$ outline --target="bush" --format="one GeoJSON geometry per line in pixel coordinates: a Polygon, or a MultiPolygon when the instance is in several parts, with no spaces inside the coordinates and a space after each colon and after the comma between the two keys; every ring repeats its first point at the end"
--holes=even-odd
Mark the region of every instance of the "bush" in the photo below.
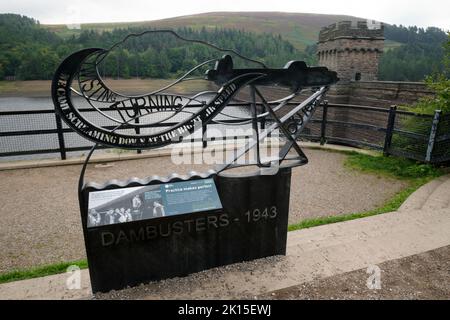
{"type": "Polygon", "coordinates": [[[425,114],[434,114],[435,110],[441,110],[445,114],[450,114],[450,78],[449,80],[450,72],[450,34],[449,32],[447,41],[444,45],[444,69],[443,73],[433,75],[426,78],[425,82],[429,88],[435,92],[435,97],[426,97],[419,100],[419,102],[414,105],[406,107],[406,109],[412,111],[425,114]]]}
{"type": "MultiPolygon", "coordinates": [[[[433,115],[437,109],[442,111],[442,116],[439,128],[438,135],[450,133],[450,121],[448,120],[450,116],[450,81],[449,77],[450,73],[450,33],[448,33],[448,40],[444,46],[444,50],[445,54],[443,63],[445,67],[443,73],[437,74],[427,77],[425,81],[428,87],[436,93],[433,97],[425,97],[421,99],[414,105],[404,107],[406,110],[422,114],[426,114],[433,115]]],[[[394,133],[391,145],[393,150],[398,150],[409,153],[413,152],[420,157],[425,158],[428,145],[428,141],[414,139],[400,133],[394,133]]],[[[421,134],[427,136],[431,129],[432,121],[432,117],[419,119],[415,117],[404,117],[397,122],[401,130],[413,133],[421,134]]],[[[450,157],[450,152],[449,143],[438,142],[434,145],[433,156],[445,158],[450,157]]]]}

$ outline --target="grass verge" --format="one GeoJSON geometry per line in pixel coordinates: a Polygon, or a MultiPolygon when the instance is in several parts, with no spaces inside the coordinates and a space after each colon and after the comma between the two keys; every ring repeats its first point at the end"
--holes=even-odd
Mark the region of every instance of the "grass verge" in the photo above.
{"type": "MultiPolygon", "coordinates": [[[[364,212],[354,213],[345,215],[324,217],[304,220],[297,224],[290,225],[288,230],[291,231],[328,224],[352,220],[366,217],[389,212],[396,211],[409,196],[421,186],[433,179],[440,176],[445,173],[443,170],[427,164],[423,164],[409,160],[395,157],[373,156],[353,152],[343,151],[338,151],[347,155],[345,166],[351,169],[408,181],[408,187],[396,194],[382,206],[376,209],[364,212]]],[[[52,275],[66,272],[67,268],[72,265],[76,265],[83,269],[88,267],[86,259],[72,262],[53,264],[35,268],[14,271],[2,274],[0,274],[0,284],[10,282],[52,275]]]]}
{"type": "Polygon", "coordinates": [[[411,184],[405,189],[396,194],[382,206],[376,209],[368,211],[344,215],[323,217],[320,218],[306,219],[297,224],[290,225],[287,231],[293,231],[328,224],[352,220],[371,216],[375,215],[389,212],[396,211],[411,194],[424,184],[430,180],[423,180],[417,181],[411,184]]]}
{"type": "Polygon", "coordinates": [[[66,272],[68,267],[74,265],[78,266],[81,269],[86,269],[88,266],[86,260],[78,260],[80,261],[67,262],[47,265],[34,268],[13,271],[1,274],[0,275],[0,284],[10,282],[29,279],[47,276],[66,272]]]}
{"type": "Polygon", "coordinates": [[[420,187],[431,180],[444,174],[443,170],[428,164],[421,163],[406,159],[394,157],[376,156],[372,156],[355,152],[342,152],[348,156],[345,162],[347,168],[377,175],[408,181],[408,187],[397,193],[382,206],[373,210],[336,216],[332,216],[309,219],[306,219],[297,224],[290,225],[288,230],[293,231],[323,225],[357,219],[394,211],[398,210],[405,200],[420,187]]]}

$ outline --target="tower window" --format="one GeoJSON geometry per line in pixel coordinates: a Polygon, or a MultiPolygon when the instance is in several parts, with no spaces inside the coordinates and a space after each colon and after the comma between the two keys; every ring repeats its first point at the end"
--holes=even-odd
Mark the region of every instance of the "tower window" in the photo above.
{"type": "Polygon", "coordinates": [[[355,81],[360,81],[361,79],[361,73],[359,72],[358,71],[355,75],[355,81]]]}

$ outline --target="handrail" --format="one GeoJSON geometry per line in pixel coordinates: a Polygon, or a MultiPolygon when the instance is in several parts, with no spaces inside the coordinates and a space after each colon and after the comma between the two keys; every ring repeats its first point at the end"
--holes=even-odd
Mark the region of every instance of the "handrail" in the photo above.
{"type": "MultiPolygon", "coordinates": [[[[322,126],[321,132],[305,132],[300,135],[301,138],[317,141],[327,140],[327,143],[335,143],[351,145],[357,147],[366,147],[379,150],[384,148],[372,142],[377,140],[381,134],[385,135],[387,131],[387,121],[380,119],[374,124],[373,120],[367,121],[359,120],[351,115],[355,114],[361,116],[375,112],[389,115],[390,109],[368,106],[328,103],[325,111],[324,104],[317,107],[323,109],[324,117],[316,114],[310,122],[309,126],[322,126]],[[334,128],[342,128],[339,130],[351,130],[346,132],[351,133],[353,128],[359,134],[363,132],[378,134],[369,141],[365,138],[358,140],[358,137],[349,139],[349,135],[341,136],[332,130],[334,128]],[[351,120],[341,119],[333,119],[330,110],[348,110],[351,120]],[[330,125],[331,127],[326,135],[325,132],[330,125]]],[[[71,133],[72,129],[65,127],[52,127],[42,129],[22,130],[4,131],[0,128],[0,138],[52,134],[65,135],[71,133]]],[[[52,153],[60,153],[89,150],[91,146],[75,146],[67,147],[63,144],[60,148],[38,148],[34,150],[24,150],[20,149],[16,151],[0,152],[0,157],[52,153]]],[[[423,133],[409,131],[407,127],[399,127],[394,124],[392,132],[396,135],[423,143],[427,143],[428,135],[423,133]]],[[[55,114],[55,109],[44,109],[40,110],[34,110],[0,111],[0,117],[10,116],[43,115],[55,114]]],[[[227,137],[215,137],[196,139],[187,139],[183,142],[199,142],[227,140],[238,139],[248,139],[248,136],[231,136],[227,137]]],[[[396,115],[403,115],[430,120],[430,130],[433,116],[426,114],[420,114],[408,111],[395,110],[396,115]]],[[[413,159],[422,159],[421,155],[411,153],[401,149],[396,149],[395,144],[389,153],[407,157],[413,159]]],[[[241,123],[241,120],[231,119],[224,119],[219,121],[212,121],[205,127],[217,125],[241,123]]],[[[449,141],[450,132],[444,131],[436,137],[435,142],[449,141]]],[[[172,122],[156,124],[141,124],[140,128],[172,126],[172,122]]],[[[248,107],[248,103],[235,103],[229,103],[228,107],[248,107]]],[[[270,117],[263,119],[257,119],[258,122],[265,125],[273,121],[270,117]]],[[[92,108],[80,108],[79,112],[93,112],[92,108]]],[[[192,104],[189,108],[197,108],[203,105],[192,104]]],[[[133,127],[125,125],[123,129],[129,129],[133,127]]],[[[443,159],[441,155],[436,155],[436,159],[443,159]]],[[[256,106],[263,106],[263,103],[257,102],[256,106]]],[[[295,105],[299,104],[290,102],[286,105],[295,105]]],[[[442,119],[448,119],[449,115],[444,115],[442,119]]],[[[101,108],[105,111],[112,111],[108,108],[101,108]]],[[[108,147],[99,146],[103,149],[108,147]]]]}
{"type": "MultiPolygon", "coordinates": [[[[390,109],[386,108],[369,106],[356,105],[348,104],[343,104],[329,103],[327,108],[359,109],[358,110],[379,112],[383,112],[388,113],[390,109]]],[[[55,113],[55,109],[44,109],[40,110],[31,110],[9,111],[0,111],[0,116],[7,115],[35,114],[50,114],[55,113]]],[[[396,113],[399,114],[407,115],[430,118],[433,118],[433,115],[428,114],[424,114],[403,110],[397,110],[396,113]]],[[[226,107],[237,107],[248,106],[248,103],[229,103],[226,107]]],[[[79,112],[95,112],[96,110],[89,108],[79,108],[79,112]]],[[[202,106],[201,104],[192,104],[184,108],[198,108],[202,106]]],[[[299,104],[295,102],[290,102],[285,104],[289,106],[295,106],[299,104]]],[[[111,111],[111,108],[99,108],[99,110],[104,111],[111,111]]],[[[258,106],[263,106],[263,104],[259,102],[254,103],[258,106]]],[[[117,110],[122,110],[125,108],[118,107],[117,110]]],[[[272,103],[267,103],[270,105],[277,105],[272,103]]]]}

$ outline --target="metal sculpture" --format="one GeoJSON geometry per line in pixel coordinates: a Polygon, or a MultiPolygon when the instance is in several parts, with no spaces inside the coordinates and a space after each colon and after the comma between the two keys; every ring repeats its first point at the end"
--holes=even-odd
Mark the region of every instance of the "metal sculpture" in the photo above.
{"type": "MultiPolygon", "coordinates": [[[[286,160],[295,160],[285,166],[294,166],[304,164],[308,161],[296,141],[330,86],[338,81],[337,74],[323,67],[308,67],[303,61],[290,61],[283,69],[271,69],[261,62],[247,58],[232,50],[222,49],[203,41],[186,39],[171,30],[153,30],[127,36],[124,40],[108,49],[94,48],[84,49],[74,53],[64,60],[55,73],[52,84],[52,96],[56,111],[69,127],[85,138],[96,143],[87,158],[87,162],[98,144],[125,149],[143,149],[156,148],[183,141],[184,137],[212,121],[217,115],[222,114],[224,109],[244,87],[250,87],[252,101],[248,103],[252,116],[248,118],[234,116],[238,123],[252,123],[257,135],[232,157],[216,169],[216,174],[234,166],[233,162],[256,146],[259,155],[260,142],[276,129],[280,129],[287,138],[285,145],[281,148],[277,162],[282,163],[286,160]],[[169,34],[182,41],[204,45],[229,54],[213,58],[199,64],[170,85],[144,95],[134,96],[119,94],[106,85],[99,72],[99,66],[112,50],[129,39],[153,33],[169,34]],[[206,72],[204,79],[215,83],[221,88],[215,92],[207,91],[190,96],[167,93],[166,90],[181,82],[191,80],[190,75],[196,70],[214,62],[216,67],[206,72]],[[93,123],[80,112],[73,95],[81,97],[109,124],[103,125],[93,123]],[[290,92],[287,96],[276,101],[269,102],[257,87],[270,85],[287,88],[290,92]],[[315,92],[308,98],[294,107],[289,104],[306,88],[316,88],[315,92]],[[257,68],[234,68],[231,54],[259,67],[257,68]],[[271,119],[273,124],[262,131],[257,125],[257,121],[263,119],[271,119]],[[258,113],[256,106],[256,96],[260,99],[265,110],[258,113]],[[163,126],[167,121],[182,116],[182,119],[169,127],[163,126]],[[164,128],[157,132],[141,133],[141,128],[164,128]],[[296,128],[291,132],[287,126],[295,118],[296,128]],[[296,157],[286,158],[292,147],[297,152],[296,157]],[[117,111],[118,117],[111,116],[103,110],[117,111]],[[187,107],[197,106],[197,112],[190,112],[187,107]],[[156,114],[163,115],[163,119],[153,120],[156,114]],[[282,116],[277,116],[277,112],[283,109],[282,116]]],[[[267,166],[258,159],[256,165],[267,166]]]]}
{"type": "Polygon", "coordinates": [[[287,226],[288,222],[291,168],[306,163],[307,159],[297,143],[297,139],[331,84],[337,81],[336,73],[320,67],[310,68],[304,62],[293,61],[281,69],[272,69],[257,61],[246,58],[232,50],[225,50],[199,40],[187,40],[172,31],[152,31],[130,35],[123,41],[148,34],[161,33],[173,36],[182,41],[204,45],[228,54],[207,60],[199,64],[170,85],[143,95],[133,96],[120,94],[108,87],[100,75],[99,66],[118,44],[108,50],[97,48],[86,49],[76,52],[63,61],[57,70],[52,85],[52,94],[56,111],[71,129],[95,143],[88,155],[81,171],[78,188],[81,218],[93,292],[124,288],[145,282],[185,275],[214,267],[286,253],[287,226]],[[112,180],[102,185],[92,183],[84,184],[84,176],[89,159],[98,145],[131,149],[157,148],[182,141],[187,136],[211,123],[230,124],[219,119],[219,115],[233,118],[232,125],[252,125],[253,138],[216,168],[202,174],[192,172],[186,176],[171,175],[165,178],[154,176],[143,180],[135,178],[125,181],[112,180]],[[200,92],[192,95],[173,94],[166,91],[181,82],[197,79],[194,75],[200,71],[205,71],[202,77],[209,84],[214,83],[220,89],[200,92]],[[260,143],[278,128],[287,139],[275,156],[269,159],[260,157],[260,143]],[[224,174],[225,170],[243,165],[236,161],[252,149],[256,149],[256,158],[243,164],[261,168],[256,175],[238,175],[238,179],[224,174]],[[250,88],[250,100],[242,104],[251,111],[249,116],[230,115],[223,110],[232,102],[240,100],[239,94],[245,88],[250,88]],[[268,101],[260,87],[276,86],[287,88],[288,95],[275,101],[268,101]],[[315,88],[314,93],[302,102],[293,104],[294,100],[304,88],[315,88]],[[80,100],[89,105],[88,113],[79,107],[80,100]],[[242,67],[235,67],[235,61],[240,59],[246,62],[242,67]],[[257,124],[266,118],[271,124],[266,127],[257,124]],[[92,114],[101,117],[99,122],[93,122],[92,114]],[[287,153],[293,148],[296,152],[294,156],[287,153]],[[247,63],[257,67],[248,68],[247,63]],[[210,63],[212,68],[205,70],[210,63]]]}

